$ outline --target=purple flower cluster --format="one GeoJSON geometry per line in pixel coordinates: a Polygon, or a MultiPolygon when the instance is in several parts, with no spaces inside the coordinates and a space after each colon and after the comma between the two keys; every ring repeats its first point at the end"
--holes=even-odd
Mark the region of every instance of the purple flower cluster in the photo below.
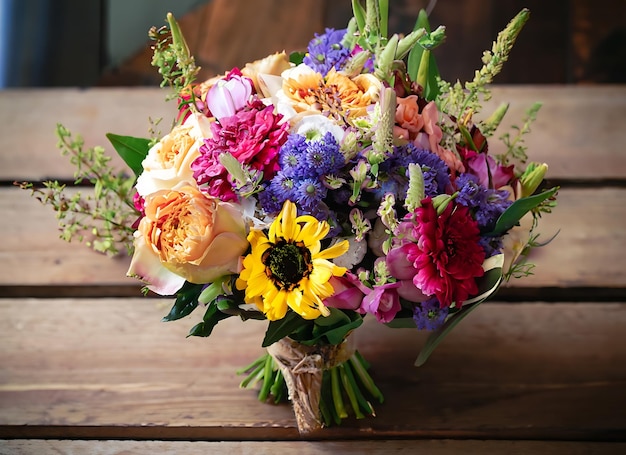
{"type": "Polygon", "coordinates": [[[408,166],[412,163],[419,164],[423,174],[425,191],[425,195],[433,197],[439,194],[443,194],[450,183],[449,170],[446,164],[435,154],[427,150],[421,149],[416,146],[412,143],[406,145],[395,147],[393,155],[380,165],[380,171],[387,175],[387,179],[383,181],[381,189],[383,193],[391,193],[399,199],[405,199],[408,186],[408,166]]]}
{"type": "Polygon", "coordinates": [[[327,132],[321,139],[308,140],[303,136],[296,134],[291,134],[280,150],[278,160],[281,169],[272,179],[260,195],[260,203],[266,213],[271,214],[278,212],[285,201],[289,199],[297,204],[300,209],[317,217],[329,217],[328,208],[323,201],[327,194],[328,189],[324,183],[325,177],[339,172],[344,164],[344,158],[337,141],[331,132],[327,132]]]}
{"type": "Polygon", "coordinates": [[[459,176],[456,180],[456,185],[459,191],[457,199],[458,203],[469,208],[473,214],[474,218],[477,222],[481,232],[490,232],[494,227],[496,222],[501,215],[512,203],[508,198],[509,194],[507,190],[498,190],[486,188],[479,184],[476,177],[472,174],[464,173],[459,176]]]}
{"type": "Polygon", "coordinates": [[[324,34],[315,34],[315,38],[310,41],[307,48],[307,54],[303,61],[306,65],[325,76],[333,67],[337,70],[341,69],[342,65],[347,61],[351,54],[350,49],[343,46],[342,42],[347,30],[345,29],[335,30],[331,28],[327,28],[324,34]]]}
{"type": "Polygon", "coordinates": [[[448,307],[442,307],[436,297],[434,297],[414,306],[413,315],[413,319],[419,330],[436,330],[443,324],[449,312],[448,307]]]}
{"type": "MultiPolygon", "coordinates": [[[[472,211],[474,219],[477,221],[481,233],[488,233],[494,228],[498,219],[502,214],[512,203],[508,198],[509,194],[507,190],[502,190],[488,189],[478,183],[478,177],[471,174],[466,173],[461,175],[457,178],[456,183],[459,193],[457,197],[457,202],[461,205],[468,207],[472,211]]],[[[480,243],[488,257],[492,256],[500,252],[502,245],[502,237],[481,236],[480,243]]]]}

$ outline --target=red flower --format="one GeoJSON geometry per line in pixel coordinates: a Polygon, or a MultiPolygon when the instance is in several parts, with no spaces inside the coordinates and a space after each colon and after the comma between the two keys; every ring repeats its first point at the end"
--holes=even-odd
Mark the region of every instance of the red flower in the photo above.
{"type": "Polygon", "coordinates": [[[438,216],[431,199],[427,197],[416,211],[413,235],[417,241],[407,252],[407,258],[418,272],[413,278],[413,283],[426,295],[436,295],[442,307],[448,307],[454,302],[458,308],[470,296],[478,292],[476,279],[484,274],[482,264],[485,258],[485,253],[479,243],[479,231],[477,223],[472,218],[467,208],[450,202],[444,211],[438,216]]]}

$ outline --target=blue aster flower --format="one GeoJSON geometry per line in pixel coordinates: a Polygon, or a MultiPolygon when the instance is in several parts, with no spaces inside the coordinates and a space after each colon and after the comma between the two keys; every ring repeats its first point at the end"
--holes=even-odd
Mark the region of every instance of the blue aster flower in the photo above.
{"type": "Polygon", "coordinates": [[[448,308],[446,307],[441,308],[439,301],[435,296],[414,306],[413,314],[413,318],[419,330],[435,330],[442,326],[448,314],[448,308]]]}
{"type": "Polygon", "coordinates": [[[307,49],[307,54],[303,61],[305,64],[325,76],[331,68],[340,69],[350,56],[350,49],[341,45],[347,29],[336,30],[331,28],[326,28],[325,33],[320,35],[316,33],[314,38],[309,43],[307,49]]]}

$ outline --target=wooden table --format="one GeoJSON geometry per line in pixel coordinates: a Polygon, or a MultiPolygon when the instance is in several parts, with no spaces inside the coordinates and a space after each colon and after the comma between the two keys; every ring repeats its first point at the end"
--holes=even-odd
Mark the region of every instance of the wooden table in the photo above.
{"type": "Polygon", "coordinates": [[[53,133],[56,121],[85,136],[87,145],[105,145],[105,132],[145,136],[149,127],[148,117],[164,117],[164,131],[173,113],[158,89],[22,90],[0,92],[0,212],[3,216],[0,260],[0,453],[239,453],[417,453],[449,454],[456,453],[626,453],[626,177],[626,86],[507,86],[494,89],[493,107],[501,100],[511,100],[510,122],[516,122],[534,100],[545,104],[527,142],[531,159],[550,163],[549,179],[561,185],[558,209],[541,224],[546,237],[561,231],[552,244],[533,255],[535,275],[501,290],[496,299],[473,313],[452,333],[421,369],[412,365],[425,334],[410,329],[392,330],[369,321],[357,333],[358,348],[373,364],[372,373],[387,399],[374,418],[348,421],[308,438],[299,438],[290,406],[259,403],[253,391],[239,389],[235,370],[259,355],[265,324],[232,319],[220,324],[210,339],[184,338],[197,316],[170,323],[159,322],[169,309],[170,299],[141,298],[137,281],[124,277],[129,259],[110,259],[91,252],[84,245],[59,241],[54,214],[11,183],[15,180],[71,179],[72,167],[58,156],[53,133]]]}

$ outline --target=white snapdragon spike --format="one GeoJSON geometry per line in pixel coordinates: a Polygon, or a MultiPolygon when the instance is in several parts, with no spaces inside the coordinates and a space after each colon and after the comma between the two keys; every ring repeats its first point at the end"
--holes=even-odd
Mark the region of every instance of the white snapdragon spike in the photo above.
{"type": "Polygon", "coordinates": [[[341,144],[345,135],[344,129],[326,116],[318,114],[317,114],[303,116],[293,127],[293,131],[298,134],[314,140],[321,139],[328,132],[332,133],[338,144],[341,144]]]}
{"type": "Polygon", "coordinates": [[[204,138],[210,137],[210,120],[203,115],[196,113],[188,117],[184,124],[176,127],[151,148],[142,163],[144,170],[137,180],[136,185],[137,191],[142,197],[160,190],[170,189],[183,182],[196,186],[191,165],[194,160],[200,156],[199,148],[203,143],[204,138]]]}

